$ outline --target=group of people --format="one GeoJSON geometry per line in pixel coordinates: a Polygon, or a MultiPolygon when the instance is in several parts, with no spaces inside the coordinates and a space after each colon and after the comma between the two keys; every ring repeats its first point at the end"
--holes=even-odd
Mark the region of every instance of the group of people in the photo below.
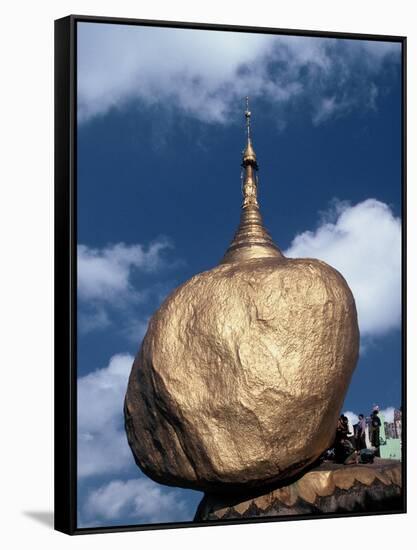
{"type": "Polygon", "coordinates": [[[359,414],[357,423],[353,426],[350,420],[346,415],[341,414],[338,420],[333,448],[335,462],[347,464],[362,462],[372,462],[374,456],[380,456],[379,450],[380,442],[380,433],[381,421],[378,414],[378,409],[373,409],[369,422],[369,438],[371,446],[374,450],[367,449],[366,440],[366,429],[367,423],[363,414],[359,414]]]}

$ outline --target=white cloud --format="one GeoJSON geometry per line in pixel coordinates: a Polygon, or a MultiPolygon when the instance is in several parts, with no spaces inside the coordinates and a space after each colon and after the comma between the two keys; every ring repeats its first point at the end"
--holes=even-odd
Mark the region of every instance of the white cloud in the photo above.
{"type": "Polygon", "coordinates": [[[358,415],[351,411],[345,411],[343,414],[349,419],[353,427],[359,420],[358,415]]]}
{"type": "MultiPolygon", "coordinates": [[[[347,111],[350,107],[350,103],[345,99],[337,99],[336,96],[322,98],[317,104],[315,113],[313,114],[312,121],[314,125],[318,125],[324,122],[330,118],[340,115],[347,111]]],[[[370,97],[372,94],[372,105],[375,105],[376,96],[370,92],[370,97]]],[[[371,104],[371,97],[369,101],[371,104]]]]}
{"type": "Polygon", "coordinates": [[[395,408],[391,406],[379,411],[379,415],[382,416],[383,416],[385,422],[391,423],[394,422],[394,416],[395,408]]]}
{"type": "Polygon", "coordinates": [[[321,259],[340,271],[347,281],[355,297],[361,336],[378,336],[400,326],[401,316],[401,224],[400,219],[395,217],[388,205],[374,199],[368,199],[351,207],[348,203],[337,203],[333,209],[323,217],[321,225],[314,231],[306,231],[294,238],[289,249],[283,253],[290,257],[311,257],[321,259]]]}
{"type": "Polygon", "coordinates": [[[375,85],[372,81],[386,59],[399,60],[400,47],[398,43],[387,43],[307,37],[269,35],[188,29],[175,29],[81,23],[78,27],[78,79],[79,121],[83,122],[94,116],[108,112],[112,107],[121,108],[131,99],[138,99],[149,105],[158,104],[169,105],[205,122],[226,122],[235,109],[241,111],[243,96],[260,97],[281,105],[300,97],[309,107],[313,121],[317,124],[329,118],[320,115],[325,97],[330,98],[329,87],[333,90],[334,104],[339,106],[338,115],[343,107],[354,104],[369,105],[371,99],[363,99],[369,93],[376,99],[375,85]],[[355,91],[346,92],[350,82],[355,82],[355,91]],[[361,73],[360,68],[366,70],[367,78],[361,73]]]}
{"type": "Polygon", "coordinates": [[[161,240],[151,244],[146,251],[142,244],[128,245],[122,242],[99,249],[90,248],[80,243],[77,248],[78,294],[81,300],[97,300],[109,302],[128,294],[131,299],[133,295],[140,299],[140,293],[134,292],[130,280],[132,273],[136,270],[151,272],[159,268],[163,263],[161,252],[171,246],[166,240],[161,240]]]}
{"type": "Polygon", "coordinates": [[[128,380],[134,357],[128,354],[117,354],[111,358],[108,365],[78,379],[77,389],[78,413],[78,474],[80,478],[88,476],[122,471],[134,462],[124,431],[123,404],[128,380]]]}
{"type": "Polygon", "coordinates": [[[103,520],[112,521],[122,518],[131,520],[131,523],[156,523],[191,520],[190,515],[185,502],[176,491],[165,488],[145,478],[143,479],[131,479],[126,481],[114,480],[92,491],[87,499],[83,510],[86,518],[93,517],[97,521],[103,520]]]}
{"type": "Polygon", "coordinates": [[[102,248],[92,248],[80,243],[77,248],[78,296],[79,301],[78,320],[78,328],[84,334],[97,330],[102,330],[117,322],[121,333],[131,341],[137,342],[144,332],[143,328],[147,326],[147,319],[143,312],[138,312],[137,307],[145,304],[152,298],[156,301],[159,297],[161,284],[155,280],[140,288],[135,283],[134,278],[139,274],[159,273],[162,269],[170,269],[182,264],[179,260],[167,261],[164,257],[164,253],[167,249],[172,248],[172,244],[165,238],[152,243],[147,247],[141,244],[131,244],[119,243],[106,246],[102,248]]]}

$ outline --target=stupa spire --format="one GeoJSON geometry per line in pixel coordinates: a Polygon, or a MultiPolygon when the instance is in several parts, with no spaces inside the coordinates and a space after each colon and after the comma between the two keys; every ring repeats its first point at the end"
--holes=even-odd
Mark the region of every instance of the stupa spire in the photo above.
{"type": "Polygon", "coordinates": [[[246,147],[243,152],[242,165],[245,171],[245,176],[242,189],[244,198],[242,207],[244,208],[251,204],[258,206],[257,195],[257,179],[256,172],[258,168],[255,151],[254,151],[251,140],[250,127],[250,121],[251,113],[249,110],[249,98],[246,96],[246,109],[245,113],[247,134],[247,142],[246,147]]]}
{"type": "Polygon", "coordinates": [[[258,203],[258,180],[257,176],[258,166],[256,155],[252,144],[251,131],[251,113],[249,109],[249,98],[246,96],[246,108],[245,113],[247,139],[246,146],[243,152],[241,165],[244,171],[242,189],[243,197],[241,218],[239,226],[234,238],[225,255],[221,263],[226,263],[256,258],[273,257],[283,257],[282,253],[275,244],[264,226],[258,203]]]}

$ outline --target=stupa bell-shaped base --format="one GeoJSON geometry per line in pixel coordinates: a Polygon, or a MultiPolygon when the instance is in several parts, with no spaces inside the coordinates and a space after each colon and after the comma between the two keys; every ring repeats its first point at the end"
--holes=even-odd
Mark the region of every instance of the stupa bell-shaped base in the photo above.
{"type": "Polygon", "coordinates": [[[283,257],[282,253],[273,241],[267,230],[265,229],[259,208],[255,205],[249,205],[242,209],[240,223],[233,240],[220,264],[238,261],[243,261],[255,258],[283,257]]]}

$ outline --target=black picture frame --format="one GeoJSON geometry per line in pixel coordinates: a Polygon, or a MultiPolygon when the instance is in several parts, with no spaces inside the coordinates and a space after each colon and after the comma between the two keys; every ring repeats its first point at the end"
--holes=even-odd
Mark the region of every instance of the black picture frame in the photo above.
{"type": "Polygon", "coordinates": [[[55,21],[55,249],[55,377],[54,382],[55,432],[55,478],[55,529],[69,535],[218,525],[267,522],[292,521],[322,517],[346,517],[406,512],[407,492],[406,468],[407,464],[406,354],[407,322],[406,301],[406,226],[406,135],[406,88],[406,37],[378,35],[226,25],[104,17],[71,15],[55,21]],[[402,164],[401,168],[402,190],[402,389],[403,509],[390,512],[370,512],[282,517],[254,518],[244,520],[225,520],[200,523],[185,522],[88,528],[77,528],[77,355],[77,257],[76,253],[77,239],[77,177],[77,26],[78,22],[111,23],[122,25],[155,26],[159,27],[287,35],[309,37],[322,37],[399,42],[402,46],[402,164]]]}

